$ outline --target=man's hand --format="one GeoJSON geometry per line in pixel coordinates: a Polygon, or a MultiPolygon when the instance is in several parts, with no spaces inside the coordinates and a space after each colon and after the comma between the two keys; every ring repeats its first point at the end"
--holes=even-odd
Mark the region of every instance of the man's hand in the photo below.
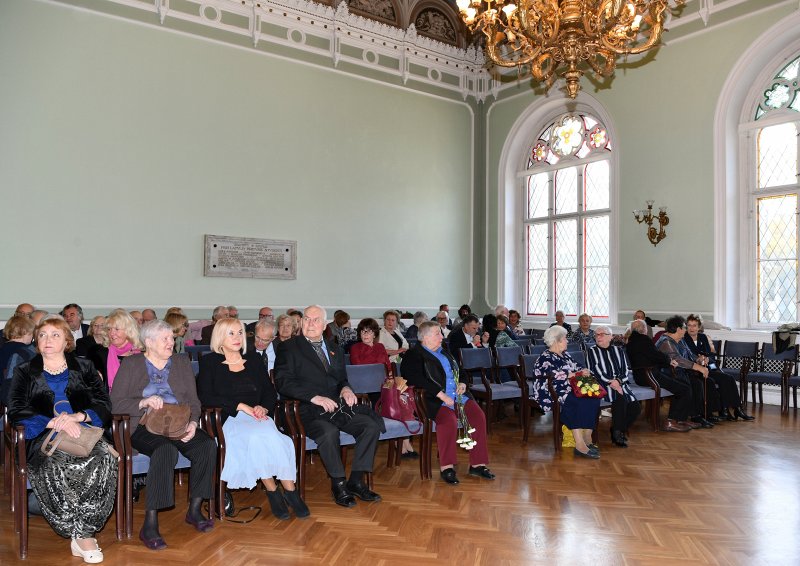
{"type": "Polygon", "coordinates": [[[340,395],[341,397],[349,407],[351,407],[356,404],[357,404],[358,400],[357,396],[353,392],[349,387],[345,387],[341,390],[340,395]]]}
{"type": "Polygon", "coordinates": [[[610,387],[615,391],[620,394],[623,394],[623,390],[620,382],[616,379],[613,379],[609,384],[610,387]]]}
{"type": "Polygon", "coordinates": [[[310,400],[311,403],[319,406],[323,408],[325,412],[334,412],[338,408],[338,404],[336,402],[329,398],[317,395],[310,400]]]}
{"type": "Polygon", "coordinates": [[[454,399],[443,392],[440,392],[440,394],[436,396],[441,400],[443,401],[443,403],[449,407],[453,407],[454,405],[454,399]]]}

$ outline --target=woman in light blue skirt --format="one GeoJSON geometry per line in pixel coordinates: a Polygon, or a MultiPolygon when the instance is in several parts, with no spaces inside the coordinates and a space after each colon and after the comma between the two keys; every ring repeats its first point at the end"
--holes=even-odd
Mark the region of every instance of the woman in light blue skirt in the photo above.
{"type": "Polygon", "coordinates": [[[292,439],[278,430],[272,417],[277,399],[277,395],[261,356],[254,352],[247,354],[244,327],[238,319],[223,319],[216,323],[211,339],[212,352],[201,357],[198,381],[198,397],[203,405],[221,407],[226,450],[221,479],[232,489],[243,488],[252,489],[260,479],[266,488],[272,514],[284,520],[289,518],[288,504],[300,519],[311,514],[296,489],[296,459],[292,439]],[[280,481],[283,491],[282,495],[275,479],[280,481]]]}

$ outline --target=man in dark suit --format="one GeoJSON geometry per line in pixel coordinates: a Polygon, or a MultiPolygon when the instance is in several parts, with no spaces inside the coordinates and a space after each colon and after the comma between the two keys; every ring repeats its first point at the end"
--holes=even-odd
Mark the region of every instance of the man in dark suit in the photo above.
{"type": "Polygon", "coordinates": [[[465,348],[474,348],[487,347],[489,340],[489,333],[485,332],[479,336],[478,334],[479,320],[477,316],[470,314],[464,318],[460,327],[453,330],[450,334],[448,340],[448,349],[451,355],[460,363],[460,349],[465,348]]]}
{"type": "Polygon", "coordinates": [[[256,321],[249,323],[245,326],[246,333],[249,339],[255,332],[255,327],[257,323],[261,321],[265,321],[269,323],[274,323],[274,315],[273,310],[269,307],[264,307],[260,308],[258,315],[258,321],[256,321]]]}
{"type": "Polygon", "coordinates": [[[214,326],[218,320],[225,318],[229,318],[229,309],[225,306],[218,306],[213,310],[212,317],[213,324],[204,327],[201,331],[201,337],[200,344],[209,346],[214,326]]]}
{"type": "Polygon", "coordinates": [[[354,495],[365,501],[380,501],[380,496],[369,489],[364,482],[363,476],[364,472],[372,472],[375,452],[380,431],[378,423],[370,416],[356,413],[354,417],[344,424],[334,424],[329,417],[338,409],[340,401],[352,407],[358,401],[347,380],[342,350],[332,342],[326,342],[322,336],[326,323],[326,312],[322,307],[314,305],[305,309],[301,322],[302,334],[281,343],[277,348],[275,367],[275,376],[277,387],[282,396],[301,400],[299,414],[307,435],[317,443],[320,456],[331,479],[333,496],[336,503],[349,508],[356,504],[354,495]],[[339,435],[340,429],[356,437],[355,455],[349,480],[345,482],[345,471],[341,458],[339,435]]]}
{"type": "Polygon", "coordinates": [[[65,306],[62,310],[60,314],[67,323],[76,341],[81,338],[88,336],[89,329],[89,325],[83,323],[83,312],[81,307],[77,303],[72,303],[65,306]]]}

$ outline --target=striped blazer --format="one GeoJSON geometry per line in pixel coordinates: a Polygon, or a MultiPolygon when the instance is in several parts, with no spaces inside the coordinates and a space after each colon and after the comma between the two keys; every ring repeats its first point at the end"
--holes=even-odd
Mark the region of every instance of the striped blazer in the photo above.
{"type": "Polygon", "coordinates": [[[587,350],[587,363],[592,373],[604,386],[608,393],[606,399],[612,403],[619,394],[608,385],[616,378],[620,383],[628,401],[637,401],[629,385],[629,367],[622,347],[612,345],[608,348],[602,348],[595,345],[587,350]]]}

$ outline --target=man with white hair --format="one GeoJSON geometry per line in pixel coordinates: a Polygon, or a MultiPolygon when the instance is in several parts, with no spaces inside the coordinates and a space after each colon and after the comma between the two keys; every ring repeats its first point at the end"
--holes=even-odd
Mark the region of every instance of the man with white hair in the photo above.
{"type": "Polygon", "coordinates": [[[331,479],[332,493],[336,504],[346,507],[356,506],[355,496],[364,501],[379,501],[381,496],[370,490],[364,482],[364,473],[372,473],[378,438],[382,431],[377,419],[370,415],[352,411],[343,411],[345,405],[351,408],[359,402],[347,379],[342,349],[334,341],[326,342],[323,337],[326,320],[326,310],[317,305],[306,307],[301,322],[303,333],[279,344],[275,366],[275,381],[282,396],[300,401],[299,414],[307,435],[317,443],[320,456],[331,479]],[[353,463],[349,480],[345,482],[345,469],[341,459],[340,431],[347,432],[356,438],[353,463]],[[337,416],[345,417],[340,421],[337,416]]]}
{"type": "Polygon", "coordinates": [[[218,320],[229,318],[229,312],[228,307],[221,305],[215,308],[212,313],[212,319],[213,323],[203,328],[201,332],[201,344],[210,344],[211,336],[212,335],[214,326],[218,320]]]}

